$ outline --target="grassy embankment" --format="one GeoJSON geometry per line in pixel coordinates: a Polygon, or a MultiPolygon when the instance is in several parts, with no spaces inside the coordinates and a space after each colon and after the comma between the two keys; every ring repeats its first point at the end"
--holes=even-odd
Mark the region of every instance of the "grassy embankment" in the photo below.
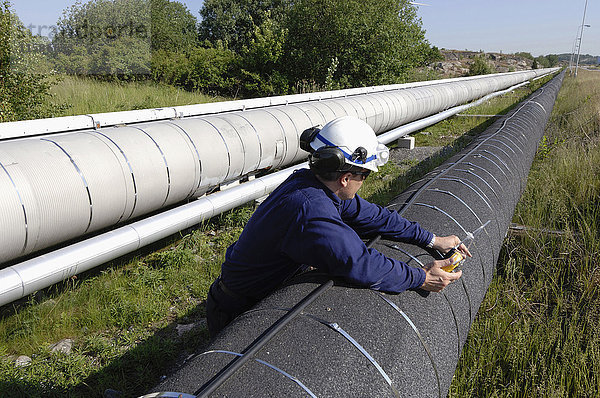
{"type": "Polygon", "coordinates": [[[600,90],[600,73],[580,71],[577,80],[566,77],[528,179],[528,184],[514,215],[514,222],[534,228],[523,237],[510,236],[506,239],[495,276],[468,337],[451,389],[450,397],[600,397],[600,90]],[[542,229],[561,231],[561,235],[550,234],[542,229]]]}
{"type": "Polygon", "coordinates": [[[158,85],[152,82],[133,82],[127,83],[105,82],[87,78],[81,78],[70,76],[63,76],[58,79],[59,83],[51,88],[52,101],[61,105],[62,113],[56,116],[68,116],[95,113],[111,112],[194,104],[218,101],[224,99],[211,97],[199,92],[190,92],[168,85],[158,85]]]}
{"type": "MultiPolygon", "coordinates": [[[[204,314],[203,302],[209,285],[218,273],[226,247],[236,239],[253,210],[252,206],[246,206],[215,218],[189,233],[166,241],[152,254],[138,253],[45,290],[18,304],[6,306],[0,310],[0,356],[27,355],[33,359],[29,366],[18,368],[10,360],[0,360],[0,396],[99,396],[107,388],[122,390],[127,397],[141,394],[172,366],[198,347],[206,343],[207,334],[202,322],[204,314]],[[50,354],[49,345],[64,338],[70,338],[74,341],[72,354],[50,354]],[[177,325],[196,324],[191,331],[178,335],[177,325]]],[[[401,165],[389,164],[367,180],[361,194],[372,201],[384,204],[410,183],[442,161],[443,156],[416,166],[411,162],[401,165]]],[[[417,141],[425,145],[452,144],[451,148],[442,152],[447,156],[464,146],[472,137],[490,124],[478,118],[456,117],[427,129],[427,134],[417,134],[417,141]]],[[[493,114],[505,111],[530,93],[530,89],[524,89],[471,110],[473,114],[493,114]]],[[[91,109],[82,112],[96,112],[101,110],[91,109]]]]}

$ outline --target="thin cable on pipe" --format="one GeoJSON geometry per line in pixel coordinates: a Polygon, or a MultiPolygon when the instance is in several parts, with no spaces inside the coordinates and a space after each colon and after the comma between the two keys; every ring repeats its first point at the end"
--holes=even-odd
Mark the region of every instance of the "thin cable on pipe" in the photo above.
{"type": "Polygon", "coordinates": [[[377,295],[380,297],[402,316],[411,327],[416,334],[418,338],[425,350],[430,360],[430,362],[434,370],[435,375],[438,387],[438,396],[441,398],[441,386],[439,374],[430,348],[416,326],[404,311],[403,311],[392,301],[386,297],[382,292],[377,295]]]}
{"type": "Polygon", "coordinates": [[[9,179],[16,193],[20,203],[22,209],[24,221],[24,225],[25,235],[24,242],[20,253],[24,253],[27,247],[29,235],[29,231],[27,213],[23,199],[20,192],[11,175],[2,163],[0,161],[0,166],[3,170],[9,179]]]}
{"type": "MultiPolygon", "coordinates": [[[[264,365],[277,372],[283,375],[297,384],[306,392],[313,398],[317,398],[313,392],[303,383],[296,377],[273,365],[261,359],[255,358],[254,360],[259,363],[264,365]]],[[[243,357],[245,354],[224,350],[210,350],[212,351],[207,351],[201,354],[202,355],[210,354],[215,353],[222,353],[234,355],[238,357],[243,357]]]]}
{"type": "Polygon", "coordinates": [[[365,356],[378,371],[389,385],[395,397],[399,398],[401,396],[399,392],[393,384],[391,379],[384,370],[379,364],[369,353],[364,347],[360,344],[347,332],[336,322],[330,322],[325,320],[309,314],[305,314],[306,316],[315,320],[337,332],[345,338],[358,350],[365,356]]]}
{"type": "Polygon", "coordinates": [[[333,286],[333,281],[329,280],[318,287],[305,297],[293,307],[291,311],[286,314],[278,320],[271,326],[242,352],[242,356],[236,358],[193,394],[199,397],[207,397],[219,387],[234,373],[245,363],[249,360],[284,327],[291,321],[301,314],[303,310],[317,298],[333,286]]]}

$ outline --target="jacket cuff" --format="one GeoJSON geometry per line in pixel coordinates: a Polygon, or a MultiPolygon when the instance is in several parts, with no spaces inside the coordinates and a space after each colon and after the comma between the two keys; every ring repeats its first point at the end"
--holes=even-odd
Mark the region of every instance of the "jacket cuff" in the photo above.
{"type": "Polygon", "coordinates": [[[414,280],[413,286],[410,287],[413,289],[419,288],[424,284],[426,277],[426,275],[425,271],[421,268],[415,268],[409,267],[411,271],[413,274],[413,282],[414,280]]]}
{"type": "Polygon", "coordinates": [[[429,242],[426,246],[428,248],[433,248],[434,244],[435,244],[435,240],[436,236],[435,234],[431,234],[432,236],[429,242]]]}

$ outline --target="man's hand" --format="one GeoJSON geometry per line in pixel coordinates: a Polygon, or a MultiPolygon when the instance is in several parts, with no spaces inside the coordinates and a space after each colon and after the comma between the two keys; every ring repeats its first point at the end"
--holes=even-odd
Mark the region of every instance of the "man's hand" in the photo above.
{"type": "Polygon", "coordinates": [[[428,291],[439,292],[451,283],[458,280],[462,276],[462,271],[460,270],[456,272],[447,272],[440,268],[451,265],[452,261],[451,259],[445,259],[443,260],[437,260],[428,264],[423,268],[426,273],[426,279],[421,288],[428,291]]]}
{"type": "MultiPolygon", "coordinates": [[[[443,237],[436,236],[435,239],[434,244],[432,248],[437,250],[442,253],[446,253],[460,243],[460,239],[454,235],[443,237]]],[[[461,243],[457,249],[464,257],[472,257],[472,256],[468,249],[465,245],[461,243]]]]}

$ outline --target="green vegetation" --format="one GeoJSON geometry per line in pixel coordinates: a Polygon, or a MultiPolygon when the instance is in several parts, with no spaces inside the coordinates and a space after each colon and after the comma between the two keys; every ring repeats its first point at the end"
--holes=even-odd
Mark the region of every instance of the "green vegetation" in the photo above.
{"type": "Polygon", "coordinates": [[[85,77],[66,76],[50,89],[53,99],[57,103],[64,104],[62,111],[57,115],[64,116],[142,109],[195,104],[225,100],[219,97],[210,97],[197,91],[187,91],[170,85],[147,82],[107,82],[85,77]]]}
{"type": "Polygon", "coordinates": [[[468,75],[471,76],[488,74],[495,73],[495,69],[493,65],[487,61],[485,55],[479,55],[475,57],[473,63],[469,67],[469,71],[468,75]]]}
{"type": "Polygon", "coordinates": [[[62,397],[66,395],[82,397],[99,396],[107,388],[123,391],[129,396],[141,394],[186,352],[190,353],[208,340],[207,332],[201,321],[204,315],[203,301],[210,285],[219,273],[226,247],[236,239],[251,213],[252,207],[243,207],[229,213],[216,217],[192,233],[174,239],[168,247],[148,255],[131,259],[122,264],[111,264],[103,269],[70,280],[38,293],[26,302],[3,308],[0,326],[0,356],[16,353],[29,355],[32,359],[31,365],[20,369],[4,357],[0,362],[0,397],[62,397]],[[50,352],[50,344],[66,337],[76,340],[71,355],[50,352]],[[182,336],[177,335],[176,324],[199,324],[199,326],[182,336]]]}
{"type": "Polygon", "coordinates": [[[533,61],[534,60],[534,56],[531,53],[527,52],[516,52],[515,55],[518,56],[525,58],[526,58],[533,61]]]}
{"type": "MultiPolygon", "coordinates": [[[[208,337],[204,321],[204,302],[208,287],[219,271],[226,247],[236,239],[253,211],[252,204],[214,218],[195,229],[156,244],[152,247],[39,292],[25,300],[0,308],[0,396],[5,397],[82,397],[99,396],[108,388],[124,391],[124,396],[140,395],[190,354],[205,345],[208,337]],[[74,340],[71,354],[51,353],[50,345],[66,338],[74,340]],[[14,358],[19,355],[27,355],[33,360],[29,366],[15,367],[14,358]],[[182,325],[194,325],[191,331],[179,335],[182,325]]],[[[398,164],[389,163],[367,179],[361,192],[362,196],[377,203],[386,204],[399,192],[466,145],[483,127],[479,118],[454,117],[448,122],[457,138],[448,140],[449,145],[440,155],[419,163],[408,161],[398,164]]],[[[503,112],[536,88],[520,89],[518,94],[495,99],[471,111],[477,114],[503,112]]],[[[447,133],[445,128],[430,127],[428,137],[434,143],[447,133]]],[[[115,85],[91,80],[95,85],[115,85]]],[[[81,84],[79,78],[72,84],[81,84]]]]}
{"type": "Polygon", "coordinates": [[[39,49],[43,44],[39,38],[33,37],[12,12],[9,1],[4,0],[0,2],[0,122],[55,116],[59,108],[50,101],[48,90],[53,81],[49,71],[49,66],[41,55],[39,49]]]}
{"type": "Polygon", "coordinates": [[[47,52],[55,62],[57,70],[68,74],[91,75],[101,79],[120,80],[151,79],[185,88],[234,97],[246,97],[284,94],[315,89],[373,85],[406,81],[411,70],[441,56],[438,49],[429,47],[414,7],[407,1],[345,1],[302,0],[298,1],[277,0],[259,1],[206,0],[202,6],[200,23],[181,3],[165,0],[92,0],[72,6],[58,22],[58,30],[47,52]]]}
{"type": "Polygon", "coordinates": [[[581,71],[577,79],[566,78],[528,179],[528,185],[514,216],[514,221],[532,228],[524,237],[508,236],[501,254],[496,275],[489,289],[467,340],[451,389],[450,397],[496,396],[529,397],[599,396],[600,390],[600,336],[597,332],[600,328],[600,269],[598,265],[600,234],[600,76],[592,72],[581,71]],[[547,229],[561,231],[563,235],[548,234],[547,229]]]}
{"type": "MultiPolygon", "coordinates": [[[[415,9],[407,0],[391,2],[385,7],[377,0],[341,2],[306,0],[295,2],[284,0],[257,1],[206,0],[200,10],[201,22],[180,2],[165,0],[91,0],[77,3],[67,9],[59,20],[52,40],[32,35],[11,11],[9,0],[1,0],[0,43],[0,122],[76,114],[81,107],[76,98],[52,97],[49,89],[66,76],[66,87],[74,81],[73,76],[120,83],[114,90],[121,90],[124,82],[150,82],[175,86],[191,92],[200,91],[210,96],[252,97],[401,82],[433,77],[417,71],[417,67],[441,58],[439,50],[427,42],[415,9]]],[[[137,98],[120,106],[102,105],[104,111],[149,107],[155,101],[137,98]]],[[[52,91],[60,93],[65,88],[59,87],[52,91]]],[[[165,101],[160,105],[175,105],[165,101]]]]}
{"type": "Polygon", "coordinates": [[[152,50],[164,50],[168,49],[180,52],[188,50],[196,45],[197,41],[197,20],[189,10],[181,3],[176,1],[162,0],[150,0],[151,22],[151,46],[152,50]]]}
{"type": "MultiPolygon", "coordinates": [[[[49,54],[43,38],[32,36],[12,12],[8,1],[4,0],[0,5],[0,122],[50,117],[194,104],[222,100],[222,97],[210,97],[189,86],[189,90],[147,80],[133,79],[121,80],[126,71],[131,71],[137,66],[126,63],[139,57],[137,53],[125,52],[118,56],[106,55],[109,47],[115,45],[111,40],[80,42],[65,33],[84,28],[93,31],[89,20],[83,20],[82,14],[102,20],[96,24],[108,23],[112,3],[102,0],[74,5],[66,16],[60,21],[59,26],[63,33],[56,36],[55,41],[57,54],[49,54]],[[75,75],[58,75],[51,70],[53,66],[75,75]],[[88,76],[76,76],[96,73],[104,78],[99,79],[88,76]],[[105,55],[96,59],[89,54],[105,55]],[[71,55],[67,56],[67,47],[71,55]]],[[[165,14],[181,11],[182,5],[164,0],[153,0],[153,18],[164,23],[153,27],[153,44],[178,48],[172,42],[177,41],[179,46],[190,45],[190,27],[195,41],[195,17],[183,14],[178,21],[166,21],[165,14]]],[[[133,4],[128,0],[117,6],[118,15],[126,15],[133,4]]],[[[132,37],[126,37],[118,46],[140,50],[138,43],[127,42],[132,37]]],[[[206,77],[205,71],[198,68],[197,72],[206,77]]],[[[217,76],[220,71],[216,71],[211,77],[217,76]]],[[[150,55],[150,48],[145,52],[150,55]]]]}
{"type": "MultiPolygon", "coordinates": [[[[515,55],[523,57],[533,61],[533,69],[542,68],[554,67],[558,65],[559,61],[566,61],[561,55],[554,54],[550,54],[545,56],[541,56],[535,57],[530,53],[526,52],[516,52],[515,55]]],[[[571,55],[569,54],[566,60],[567,61],[571,55]]]]}
{"type": "Polygon", "coordinates": [[[302,0],[295,3],[290,12],[287,24],[288,36],[286,43],[285,72],[294,81],[308,80],[323,85],[329,76],[334,88],[338,86],[342,88],[404,81],[408,71],[418,66],[423,66],[430,60],[432,50],[426,40],[414,7],[404,0],[399,2],[395,0],[343,1],[302,0]]]}
{"type": "Polygon", "coordinates": [[[58,70],[68,74],[97,76],[102,78],[127,80],[142,76],[148,75],[150,71],[151,18],[147,0],[93,0],[83,3],[79,2],[70,7],[57,23],[57,30],[52,42],[52,49],[47,50],[58,70]]]}

